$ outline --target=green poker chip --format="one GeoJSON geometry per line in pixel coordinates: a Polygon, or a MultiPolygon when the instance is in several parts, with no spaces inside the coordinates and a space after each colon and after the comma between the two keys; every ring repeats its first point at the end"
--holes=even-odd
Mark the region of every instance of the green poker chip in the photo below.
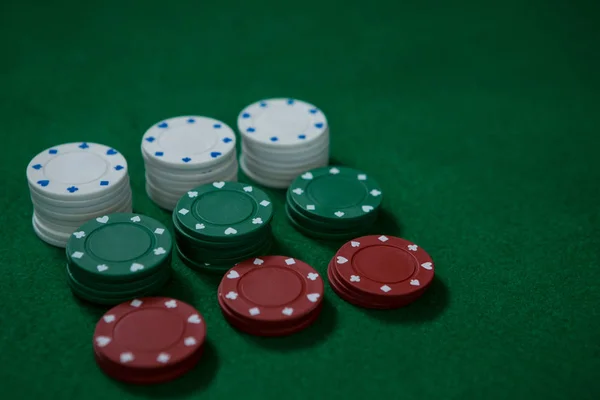
{"type": "Polygon", "coordinates": [[[173,212],[182,230],[186,231],[189,235],[206,240],[219,241],[234,241],[252,235],[261,230],[270,223],[273,215],[273,207],[270,199],[265,192],[253,186],[236,182],[215,182],[211,184],[203,185],[187,192],[179,201],[173,212]]]}
{"type": "Polygon", "coordinates": [[[315,169],[302,174],[293,181],[288,189],[293,203],[303,214],[312,219],[317,219],[325,221],[332,221],[340,223],[364,218],[370,214],[378,211],[381,205],[382,197],[382,191],[379,185],[365,173],[348,167],[335,166],[315,169]]]}
{"type": "Polygon", "coordinates": [[[147,216],[129,213],[116,213],[93,219],[81,226],[70,238],[66,247],[67,256],[74,276],[84,276],[99,282],[134,281],[153,274],[170,259],[172,248],[172,236],[163,224],[147,216]]]}
{"type": "Polygon", "coordinates": [[[298,221],[295,217],[290,211],[289,207],[285,207],[286,214],[291,225],[298,231],[304,235],[312,238],[333,241],[337,241],[348,240],[348,239],[361,236],[365,228],[355,231],[350,231],[334,232],[319,230],[315,230],[307,227],[298,221]]]}

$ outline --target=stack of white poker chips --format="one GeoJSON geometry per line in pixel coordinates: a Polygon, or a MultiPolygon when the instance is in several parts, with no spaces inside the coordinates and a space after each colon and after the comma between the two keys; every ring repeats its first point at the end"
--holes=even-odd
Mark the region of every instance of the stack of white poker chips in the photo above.
{"type": "Polygon", "coordinates": [[[303,101],[291,99],[270,99],[257,102],[247,107],[238,115],[238,128],[242,138],[242,154],[240,158],[241,169],[251,179],[263,186],[274,188],[287,188],[296,177],[307,170],[327,166],[329,162],[329,130],[325,115],[316,107],[303,101]]]}
{"type": "Polygon", "coordinates": [[[129,181],[127,163],[124,157],[115,149],[99,144],[82,142],[57,145],[46,150],[34,157],[28,165],[26,173],[34,210],[32,220],[33,228],[38,237],[49,244],[59,247],[65,247],[70,236],[84,223],[91,219],[118,212],[132,212],[132,194],[129,181]]]}
{"type": "Polygon", "coordinates": [[[146,176],[146,190],[148,195],[159,207],[172,211],[181,197],[191,189],[207,183],[218,181],[237,181],[238,164],[235,145],[236,141],[234,132],[228,125],[215,119],[199,116],[180,116],[161,121],[147,130],[143,137],[141,149],[145,164],[146,176]]]}

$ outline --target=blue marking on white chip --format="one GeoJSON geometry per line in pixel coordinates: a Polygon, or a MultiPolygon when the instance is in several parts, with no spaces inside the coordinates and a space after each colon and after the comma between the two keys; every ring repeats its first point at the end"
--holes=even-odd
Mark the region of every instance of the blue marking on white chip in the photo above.
{"type": "Polygon", "coordinates": [[[77,187],[73,186],[72,186],[68,188],[67,187],[67,191],[70,191],[68,192],[73,193],[79,190],[77,187]]]}
{"type": "Polygon", "coordinates": [[[166,128],[168,127],[168,123],[166,122],[162,122],[158,124],[158,127],[161,128],[166,128]]]}

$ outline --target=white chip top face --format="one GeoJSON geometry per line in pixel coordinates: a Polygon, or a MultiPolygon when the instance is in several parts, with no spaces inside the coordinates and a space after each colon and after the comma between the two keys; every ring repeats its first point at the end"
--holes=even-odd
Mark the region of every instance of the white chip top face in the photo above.
{"type": "Polygon", "coordinates": [[[194,167],[202,167],[218,163],[222,157],[230,154],[235,148],[235,135],[232,129],[223,122],[210,118],[198,116],[181,116],[162,121],[151,127],[144,135],[142,141],[142,150],[149,157],[163,163],[173,166],[179,166],[183,169],[187,166],[194,167]]]}
{"type": "Polygon", "coordinates": [[[124,157],[114,149],[100,144],[83,142],[63,144],[48,149],[34,157],[27,167],[27,177],[30,185],[39,192],[50,197],[71,198],[79,198],[108,192],[115,186],[119,185],[127,176],[127,163],[124,157]]]}
{"type": "Polygon", "coordinates": [[[242,135],[250,140],[261,143],[267,143],[273,146],[286,146],[307,144],[320,137],[328,131],[327,121],[324,114],[314,106],[303,101],[291,99],[270,99],[255,103],[242,110],[238,118],[238,129],[242,135]]]}

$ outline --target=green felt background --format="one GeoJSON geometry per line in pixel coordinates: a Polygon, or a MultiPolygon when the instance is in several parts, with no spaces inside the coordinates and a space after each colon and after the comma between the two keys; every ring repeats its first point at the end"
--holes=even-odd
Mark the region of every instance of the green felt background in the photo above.
{"type": "MultiPolygon", "coordinates": [[[[0,317],[0,387],[3,398],[132,399],[136,398],[225,399],[337,399],[362,398],[415,399],[600,398],[600,298],[599,267],[600,99],[598,2],[543,0],[466,1],[264,1],[103,1],[100,7],[81,1],[36,2],[7,0],[0,7],[2,58],[0,65],[2,159],[0,317]],[[183,379],[154,388],[131,387],[109,380],[96,368],[91,351],[91,334],[104,308],[83,304],[72,297],[65,280],[63,252],[38,241],[30,226],[31,209],[25,178],[25,166],[36,153],[52,145],[72,141],[94,141],[117,147],[129,160],[136,211],[169,222],[169,216],[145,197],[140,138],[145,129],[162,118],[183,114],[205,114],[234,125],[239,111],[254,100],[285,95],[310,101],[324,110],[331,125],[331,156],[335,162],[365,170],[383,186],[385,213],[376,231],[406,237],[428,250],[436,262],[438,279],[424,298],[408,308],[387,312],[366,311],[347,305],[327,288],[325,309],[316,326],[289,338],[263,339],[237,333],[222,319],[215,296],[217,280],[189,271],[176,259],[174,280],[163,293],[195,304],[206,317],[210,340],[202,364],[183,379]]],[[[336,246],[308,239],[293,230],[284,218],[282,193],[271,191],[278,211],[273,224],[283,254],[302,258],[323,272],[336,246]]]]}

